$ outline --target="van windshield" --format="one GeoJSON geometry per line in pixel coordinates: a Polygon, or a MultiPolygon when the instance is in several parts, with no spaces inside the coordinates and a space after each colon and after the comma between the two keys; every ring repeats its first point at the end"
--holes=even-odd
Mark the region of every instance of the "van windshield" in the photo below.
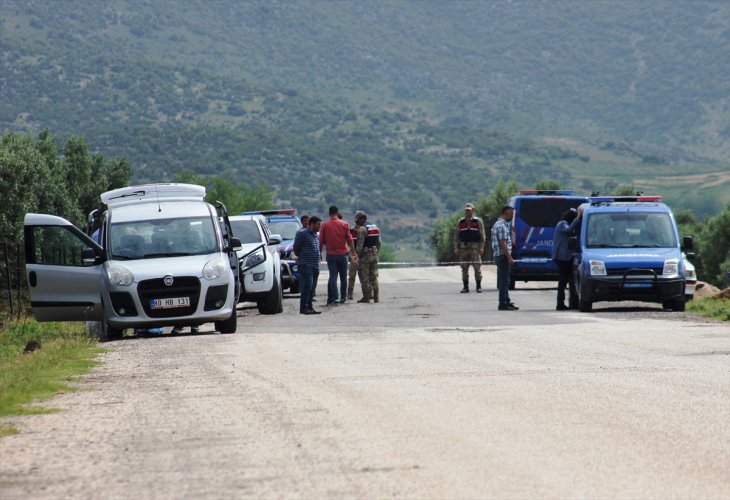
{"type": "Polygon", "coordinates": [[[187,218],[161,219],[115,223],[111,223],[110,239],[112,259],[119,259],[123,260],[209,254],[217,251],[217,243],[215,231],[211,217],[191,217],[187,218]]]}
{"type": "Polygon", "coordinates": [[[585,201],[581,199],[564,199],[552,197],[550,198],[538,198],[534,199],[526,198],[521,199],[517,208],[517,216],[529,226],[534,227],[547,227],[554,228],[565,212],[572,208],[577,208],[585,201]]]}
{"type": "Polygon", "coordinates": [[[585,224],[586,236],[586,245],[590,248],[653,248],[674,247],[678,245],[671,219],[668,213],[648,212],[622,212],[620,213],[594,213],[589,215],[585,224]]]}

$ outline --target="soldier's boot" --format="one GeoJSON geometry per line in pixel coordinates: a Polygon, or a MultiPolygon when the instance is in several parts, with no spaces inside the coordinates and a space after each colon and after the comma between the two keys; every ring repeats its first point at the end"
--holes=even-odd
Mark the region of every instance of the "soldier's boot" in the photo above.
{"type": "Polygon", "coordinates": [[[376,289],[374,290],[373,291],[373,302],[375,303],[379,303],[379,291],[380,290],[376,289]]]}
{"type": "Polygon", "coordinates": [[[481,283],[481,279],[477,279],[479,280],[476,280],[476,293],[482,293],[481,283]]]}
{"type": "Polygon", "coordinates": [[[353,300],[354,288],[354,283],[352,283],[352,286],[348,286],[347,297],[348,300],[353,300]]]}
{"type": "Polygon", "coordinates": [[[469,293],[469,289],[468,280],[463,280],[463,282],[464,286],[460,293],[469,293]]]}
{"type": "Polygon", "coordinates": [[[369,303],[371,298],[371,294],[369,290],[365,291],[363,291],[363,297],[359,300],[356,302],[361,303],[369,303]]]}

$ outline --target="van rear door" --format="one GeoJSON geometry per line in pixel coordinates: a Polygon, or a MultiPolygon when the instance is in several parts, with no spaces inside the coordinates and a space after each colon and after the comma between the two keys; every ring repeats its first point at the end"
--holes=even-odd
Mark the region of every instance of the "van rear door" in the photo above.
{"type": "Polygon", "coordinates": [[[26,271],[34,316],[39,321],[100,321],[102,317],[102,310],[100,289],[103,269],[104,253],[103,248],[65,219],[50,215],[29,213],[25,215],[24,224],[26,271]]]}

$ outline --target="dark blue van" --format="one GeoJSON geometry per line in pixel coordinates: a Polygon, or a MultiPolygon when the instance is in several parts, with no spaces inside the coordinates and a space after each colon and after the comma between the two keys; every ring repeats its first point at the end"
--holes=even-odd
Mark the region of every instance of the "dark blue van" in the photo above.
{"type": "MultiPolygon", "coordinates": [[[[574,265],[580,312],[590,312],[594,302],[631,300],[661,303],[665,309],[680,311],[685,310],[685,291],[686,271],[682,251],[692,249],[692,237],[685,237],[681,245],[676,222],[670,208],[661,202],[661,197],[637,195],[633,197],[593,197],[583,208],[583,212],[580,235],[569,241],[570,247],[576,251],[574,265]]],[[[693,254],[688,253],[687,258],[693,258],[693,254]]]]}
{"type": "Polygon", "coordinates": [[[513,246],[512,255],[516,262],[511,271],[510,289],[515,289],[515,281],[555,281],[558,277],[558,270],[551,257],[554,230],[563,213],[572,208],[576,208],[588,201],[587,197],[576,196],[573,190],[520,190],[518,195],[510,198],[508,204],[515,209],[512,223],[513,233],[513,246]]]}

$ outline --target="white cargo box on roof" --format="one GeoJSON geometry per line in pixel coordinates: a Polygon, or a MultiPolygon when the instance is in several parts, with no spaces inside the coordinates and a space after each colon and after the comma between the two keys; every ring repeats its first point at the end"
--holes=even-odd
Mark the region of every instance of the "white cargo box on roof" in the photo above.
{"type": "Polygon", "coordinates": [[[106,192],[101,194],[101,201],[110,207],[114,207],[132,204],[144,203],[178,201],[204,201],[206,193],[205,187],[191,184],[171,183],[160,183],[125,187],[106,192]]]}

